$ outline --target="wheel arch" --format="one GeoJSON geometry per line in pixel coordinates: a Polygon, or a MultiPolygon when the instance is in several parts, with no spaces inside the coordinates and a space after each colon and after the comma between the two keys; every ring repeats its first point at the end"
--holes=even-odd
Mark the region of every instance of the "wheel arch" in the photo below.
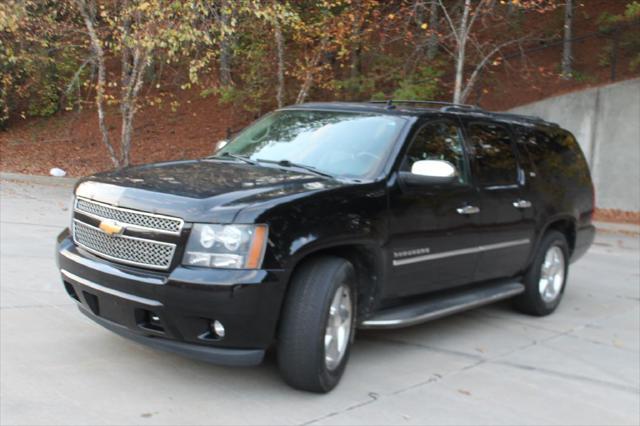
{"type": "Polygon", "coordinates": [[[331,256],[343,258],[351,263],[355,269],[357,280],[357,318],[365,315],[374,308],[384,276],[384,264],[381,251],[374,244],[360,243],[344,243],[327,246],[308,251],[296,260],[287,279],[287,286],[280,309],[278,324],[279,328],[283,310],[289,293],[291,281],[300,267],[316,258],[323,256],[331,256]]]}
{"type": "Polygon", "coordinates": [[[575,248],[577,227],[577,220],[573,217],[569,215],[564,215],[562,216],[558,216],[551,218],[543,228],[538,238],[536,247],[536,251],[544,235],[551,230],[555,230],[565,235],[571,256],[575,248]]]}

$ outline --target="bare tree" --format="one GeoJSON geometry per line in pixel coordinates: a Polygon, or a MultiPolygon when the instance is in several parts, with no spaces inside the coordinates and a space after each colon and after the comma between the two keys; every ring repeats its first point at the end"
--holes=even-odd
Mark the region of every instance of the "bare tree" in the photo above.
{"type": "MultiPolygon", "coordinates": [[[[122,124],[121,127],[121,164],[125,166],[130,164],[130,153],[133,125],[133,120],[136,110],[136,100],[144,82],[144,72],[150,62],[150,51],[141,44],[132,39],[131,34],[131,23],[135,20],[136,25],[140,26],[140,14],[135,12],[130,15],[126,13],[123,22],[123,44],[121,56],[122,71],[121,72],[121,92],[120,107],[122,124]]],[[[125,8],[129,8],[129,1],[127,0],[122,3],[125,8]]]]}
{"type": "Polygon", "coordinates": [[[232,28],[232,23],[234,11],[233,2],[229,0],[221,0],[219,10],[216,15],[216,19],[218,23],[218,27],[221,28],[221,32],[219,44],[220,51],[219,64],[219,74],[220,84],[223,86],[228,86],[233,85],[231,67],[232,58],[233,54],[232,50],[233,48],[234,36],[232,28]]]}
{"type": "Polygon", "coordinates": [[[362,70],[362,52],[363,48],[362,43],[362,28],[364,24],[363,16],[362,3],[360,0],[356,0],[352,3],[352,7],[354,18],[351,27],[351,43],[350,50],[351,55],[349,67],[350,73],[350,78],[353,80],[357,79],[360,75],[362,70]]]}
{"type": "Polygon", "coordinates": [[[322,40],[320,44],[321,46],[313,55],[312,57],[307,59],[306,64],[306,70],[304,78],[296,99],[295,103],[298,104],[305,102],[313,83],[314,75],[318,67],[321,63],[322,56],[324,52],[324,47],[326,44],[326,40],[322,40]]]}
{"type": "Polygon", "coordinates": [[[455,65],[455,76],[453,100],[454,103],[460,103],[465,100],[467,92],[463,86],[464,70],[465,64],[467,43],[469,39],[469,35],[474,24],[479,15],[480,8],[484,6],[489,1],[485,0],[481,0],[476,8],[475,13],[471,14],[472,5],[470,0],[465,0],[458,24],[456,25],[451,15],[444,4],[442,0],[438,0],[441,8],[448,24],[455,41],[455,51],[454,55],[455,65]]]}
{"type": "Polygon", "coordinates": [[[274,16],[274,33],[277,55],[277,78],[276,97],[278,108],[282,108],[284,105],[284,89],[285,84],[284,73],[285,69],[284,56],[284,42],[280,20],[278,16],[274,16]]]}
{"type": "MultiPolygon", "coordinates": [[[[163,46],[174,40],[174,34],[190,25],[193,20],[191,15],[177,16],[170,9],[149,13],[151,7],[148,3],[125,0],[113,5],[112,9],[101,9],[101,30],[103,40],[96,29],[95,6],[94,0],[74,0],[82,18],[90,41],[91,51],[97,68],[96,103],[102,140],[115,167],[129,166],[133,129],[133,120],[138,107],[138,99],[145,80],[145,71],[150,64],[152,55],[161,53],[163,46]],[[108,80],[105,63],[106,59],[105,47],[109,47],[111,58],[115,53],[120,55],[121,68],[120,81],[112,84],[120,87],[120,95],[117,99],[120,108],[121,120],[119,155],[110,137],[106,123],[106,111],[107,99],[112,96],[107,94],[108,80]],[[119,19],[110,19],[117,15],[119,19]]],[[[176,55],[180,48],[178,43],[172,43],[172,54],[176,55]]]]}
{"type": "Polygon", "coordinates": [[[437,32],[438,28],[439,18],[438,10],[439,10],[438,0],[432,0],[430,6],[429,27],[430,33],[429,38],[427,44],[427,60],[433,60],[438,52],[438,36],[437,32]]]}
{"type": "MultiPolygon", "coordinates": [[[[499,38],[487,37],[487,33],[495,33],[490,20],[485,24],[483,29],[489,31],[474,30],[474,24],[490,16],[497,7],[494,0],[480,0],[476,2],[465,0],[463,4],[458,4],[448,8],[442,0],[437,0],[442,11],[450,33],[450,37],[453,41],[453,49],[444,49],[453,56],[455,72],[453,98],[453,103],[464,103],[470,94],[482,71],[490,61],[506,47],[515,44],[520,44],[530,36],[526,36],[499,41],[499,38]],[[469,45],[474,51],[472,67],[466,67],[469,60],[469,45]],[[471,68],[470,74],[466,78],[465,69],[471,68]],[[477,37],[480,33],[485,37],[477,37]]],[[[521,0],[518,4],[522,7],[537,7],[538,3],[534,0],[527,2],[521,0]]]]}
{"type": "Polygon", "coordinates": [[[94,22],[94,17],[95,5],[87,2],[86,0],[75,0],[81,15],[89,36],[91,48],[97,69],[97,78],[95,102],[98,113],[99,126],[102,136],[102,141],[107,150],[111,160],[115,167],[120,167],[120,161],[109,138],[108,128],[106,124],[105,108],[106,80],[105,54],[100,40],[95,29],[94,22]]]}
{"type": "Polygon", "coordinates": [[[572,73],[572,63],[573,59],[572,54],[572,37],[573,15],[573,0],[566,0],[564,18],[564,35],[563,44],[562,61],[561,65],[562,69],[562,78],[569,79],[572,73]]]}
{"type": "Polygon", "coordinates": [[[134,116],[137,109],[136,104],[137,97],[144,82],[144,71],[149,63],[149,58],[142,48],[136,47],[132,55],[132,65],[121,86],[122,93],[120,101],[122,120],[121,136],[122,154],[121,161],[124,166],[129,165],[130,161],[130,152],[133,126],[132,124],[134,116]]]}
{"type": "MultiPolygon", "coordinates": [[[[437,27],[439,3],[438,0],[413,0],[411,7],[412,12],[409,16],[419,28],[428,30],[424,37],[419,36],[416,42],[412,53],[406,57],[403,73],[406,77],[415,71],[416,66],[425,53],[428,60],[434,59],[438,49],[438,35],[435,29],[437,27]],[[425,21],[426,17],[427,3],[429,3],[429,12],[428,23],[425,21]]],[[[404,25],[408,25],[407,21],[404,25]]]]}

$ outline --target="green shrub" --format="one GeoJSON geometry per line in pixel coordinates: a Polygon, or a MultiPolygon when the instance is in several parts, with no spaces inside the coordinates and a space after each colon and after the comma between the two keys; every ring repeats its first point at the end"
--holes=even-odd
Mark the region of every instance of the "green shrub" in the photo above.
{"type": "Polygon", "coordinates": [[[442,71],[430,66],[423,66],[408,78],[399,82],[399,87],[393,93],[393,98],[407,100],[428,100],[433,99],[439,95],[440,91],[439,84],[442,71]]]}
{"type": "Polygon", "coordinates": [[[359,100],[366,99],[375,88],[375,81],[371,76],[361,74],[354,77],[350,77],[342,80],[338,80],[334,81],[334,90],[343,93],[343,98],[350,100],[359,100]]]}
{"type": "Polygon", "coordinates": [[[200,97],[204,99],[209,97],[217,92],[217,89],[213,87],[209,87],[204,89],[200,91],[200,97]]]}

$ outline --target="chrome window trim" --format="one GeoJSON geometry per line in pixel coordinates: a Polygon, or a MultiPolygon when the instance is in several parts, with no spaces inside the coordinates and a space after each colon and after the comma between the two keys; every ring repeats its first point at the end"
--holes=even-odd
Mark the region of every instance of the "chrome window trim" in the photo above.
{"type": "Polygon", "coordinates": [[[493,250],[506,248],[530,243],[530,239],[521,239],[519,240],[509,241],[498,243],[461,249],[443,252],[424,255],[403,259],[399,259],[393,260],[393,266],[399,266],[433,260],[450,257],[467,254],[478,253],[493,250]]]}
{"type": "Polygon", "coordinates": [[[514,189],[518,189],[519,185],[516,183],[512,184],[498,185],[491,185],[482,187],[483,190],[492,191],[501,190],[514,189]]]}
{"type": "Polygon", "coordinates": [[[174,258],[176,249],[176,244],[168,243],[160,241],[141,238],[123,235],[111,236],[113,238],[118,238],[142,241],[148,243],[162,245],[171,247],[171,260],[167,266],[161,266],[132,261],[120,258],[114,257],[91,248],[77,241],[76,237],[75,222],[80,223],[81,225],[89,227],[100,232],[104,232],[96,227],[81,221],[77,219],[73,219],[74,223],[73,230],[73,240],[76,245],[100,257],[119,263],[158,270],[167,270],[170,268],[174,258]]]}
{"type": "Polygon", "coordinates": [[[124,224],[127,228],[173,235],[180,235],[184,226],[184,220],[180,218],[169,216],[151,213],[125,208],[119,207],[106,203],[100,202],[83,197],[76,197],[74,201],[74,211],[98,220],[110,219],[82,210],[77,207],[79,200],[100,205],[104,207],[129,213],[175,221],[179,222],[179,227],[177,231],[170,231],[156,228],[152,228],[120,221],[117,222],[124,224]]]}

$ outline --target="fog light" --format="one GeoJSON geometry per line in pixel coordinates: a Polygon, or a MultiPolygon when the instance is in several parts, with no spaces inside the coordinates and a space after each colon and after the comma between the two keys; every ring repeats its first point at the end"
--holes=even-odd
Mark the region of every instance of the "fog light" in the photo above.
{"type": "Polygon", "coordinates": [[[216,335],[221,338],[225,337],[225,329],[221,322],[217,320],[216,320],[211,323],[211,331],[216,335]]]}

